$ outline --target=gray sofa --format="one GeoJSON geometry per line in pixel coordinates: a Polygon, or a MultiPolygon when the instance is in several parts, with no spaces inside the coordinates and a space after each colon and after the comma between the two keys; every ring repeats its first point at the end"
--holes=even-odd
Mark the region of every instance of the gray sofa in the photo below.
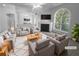
{"type": "Polygon", "coordinates": [[[26,27],[26,29],[22,28],[17,28],[16,31],[16,35],[18,36],[22,36],[26,35],[30,33],[30,29],[26,27]]]}
{"type": "Polygon", "coordinates": [[[31,34],[36,32],[40,32],[40,29],[36,26],[32,25],[34,24],[26,23],[28,24],[19,24],[16,29],[16,32],[17,36],[25,36],[23,35],[31,34]]]}

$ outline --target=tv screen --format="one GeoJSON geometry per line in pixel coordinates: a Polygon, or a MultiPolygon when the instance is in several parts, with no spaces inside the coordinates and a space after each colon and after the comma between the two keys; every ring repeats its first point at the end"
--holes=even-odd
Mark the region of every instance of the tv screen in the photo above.
{"type": "Polygon", "coordinates": [[[51,15],[41,15],[41,19],[43,20],[47,20],[45,19],[50,20],[51,19],[51,15]]]}

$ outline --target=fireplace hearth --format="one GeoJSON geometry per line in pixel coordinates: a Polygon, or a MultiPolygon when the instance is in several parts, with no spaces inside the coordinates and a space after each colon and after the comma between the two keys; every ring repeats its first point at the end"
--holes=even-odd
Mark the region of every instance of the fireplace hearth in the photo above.
{"type": "Polygon", "coordinates": [[[41,32],[49,32],[49,24],[41,24],[41,32]]]}

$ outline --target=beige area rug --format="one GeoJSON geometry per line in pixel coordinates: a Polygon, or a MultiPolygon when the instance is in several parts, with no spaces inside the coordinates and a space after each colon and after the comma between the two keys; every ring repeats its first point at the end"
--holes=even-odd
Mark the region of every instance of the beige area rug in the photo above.
{"type": "Polygon", "coordinates": [[[29,54],[28,48],[27,39],[26,41],[24,37],[17,37],[15,42],[14,43],[14,52],[10,52],[9,56],[28,56],[29,54]]]}

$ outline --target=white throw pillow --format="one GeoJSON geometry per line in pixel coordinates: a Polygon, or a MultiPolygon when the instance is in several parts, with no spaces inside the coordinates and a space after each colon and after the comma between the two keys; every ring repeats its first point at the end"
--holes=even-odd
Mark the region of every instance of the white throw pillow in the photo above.
{"type": "Polygon", "coordinates": [[[11,32],[8,32],[8,35],[11,36],[12,35],[11,32]]]}
{"type": "Polygon", "coordinates": [[[3,40],[4,39],[3,36],[0,36],[0,48],[2,46],[3,40]]]}
{"type": "Polygon", "coordinates": [[[4,37],[9,38],[9,35],[7,34],[4,35],[6,36],[4,37]]]}

